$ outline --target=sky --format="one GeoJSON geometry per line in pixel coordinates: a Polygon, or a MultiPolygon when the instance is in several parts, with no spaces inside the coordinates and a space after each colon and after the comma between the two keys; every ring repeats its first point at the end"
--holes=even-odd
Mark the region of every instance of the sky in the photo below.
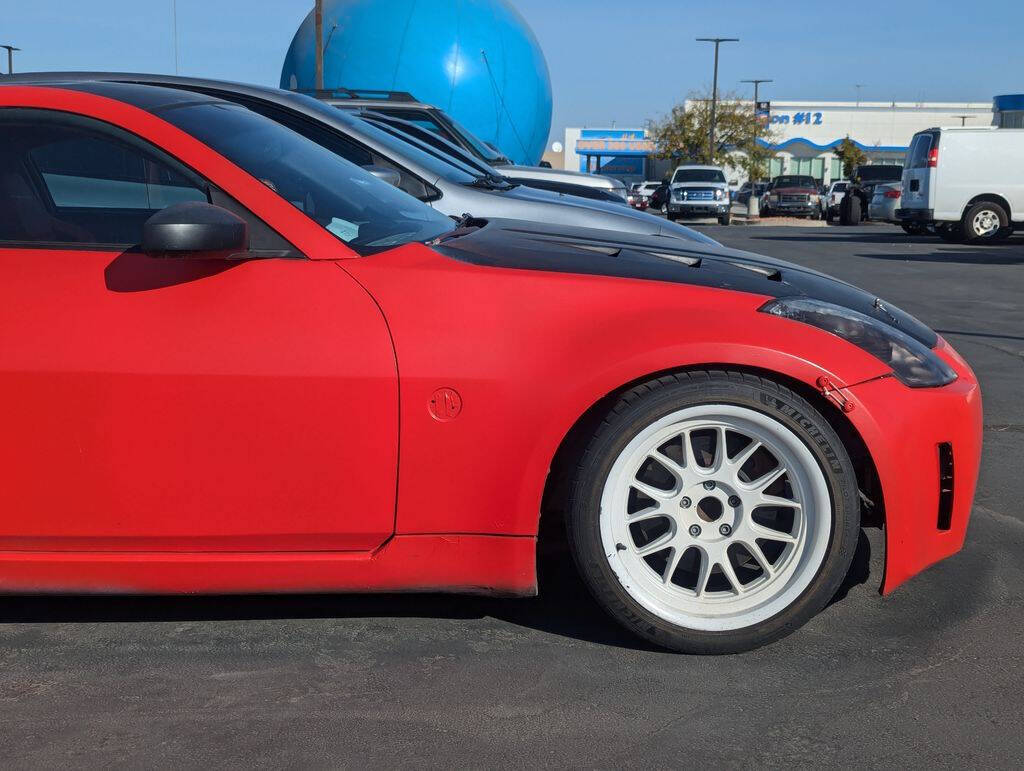
{"type": "MultiPolygon", "coordinates": [[[[967,5],[949,0],[859,0],[855,3],[795,0],[779,3],[742,0],[714,3],[680,0],[509,0],[530,24],[546,55],[554,94],[553,140],[561,137],[565,126],[642,127],[648,119],[658,119],[694,90],[711,89],[712,46],[694,41],[696,37],[739,37],[741,42],[722,45],[719,81],[722,92],[751,93],[741,79],[770,78],[776,82],[763,87],[762,99],[853,100],[859,82],[863,101],[988,101],[1000,93],[1024,93],[1024,0],[975,0],[967,5]]],[[[15,71],[66,69],[120,70],[171,73],[175,71],[171,0],[0,0],[0,44],[17,44],[15,71]]],[[[177,0],[178,70],[183,74],[278,85],[282,60],[296,28],[312,7],[312,0],[177,0]]]]}

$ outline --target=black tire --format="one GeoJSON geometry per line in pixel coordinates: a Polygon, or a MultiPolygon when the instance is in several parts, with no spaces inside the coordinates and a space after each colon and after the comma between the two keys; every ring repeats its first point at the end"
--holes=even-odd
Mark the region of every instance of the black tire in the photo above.
{"type": "Polygon", "coordinates": [[[998,204],[991,202],[983,201],[968,208],[960,224],[960,228],[966,242],[975,244],[996,242],[1009,226],[1009,217],[1003,208],[998,204]],[[999,226],[997,230],[986,233],[978,231],[975,227],[976,218],[986,214],[994,216],[999,226]]]}
{"type": "Polygon", "coordinates": [[[935,233],[944,241],[952,243],[962,243],[964,239],[962,228],[960,223],[942,223],[935,226],[935,233]]]}
{"type": "Polygon", "coordinates": [[[826,210],[825,219],[828,224],[833,224],[835,217],[831,208],[826,210]]]}
{"type": "Polygon", "coordinates": [[[726,214],[719,217],[718,220],[719,224],[725,226],[729,226],[731,223],[731,214],[726,214]]]}
{"type": "Polygon", "coordinates": [[[859,196],[852,194],[847,194],[843,199],[840,205],[840,224],[846,226],[856,225],[860,223],[862,219],[862,208],[859,196]]]}
{"type": "Polygon", "coordinates": [[[840,438],[819,412],[803,398],[777,382],[747,373],[724,371],[699,371],[660,377],[640,385],[623,394],[596,431],[582,457],[571,484],[567,521],[569,541],[578,569],[597,601],[613,618],[639,636],[670,650],[699,654],[728,654],[753,649],[780,639],[799,628],[822,609],[834,597],[849,569],[859,535],[860,515],[858,489],[854,468],[840,438]],[[614,573],[602,546],[599,516],[604,485],[619,454],[646,426],[680,409],[703,404],[731,404],[755,410],[769,416],[800,437],[815,458],[827,482],[832,502],[831,536],[821,566],[804,591],[786,608],[762,622],[731,631],[704,631],[676,625],[647,610],[627,592],[614,573]]]}

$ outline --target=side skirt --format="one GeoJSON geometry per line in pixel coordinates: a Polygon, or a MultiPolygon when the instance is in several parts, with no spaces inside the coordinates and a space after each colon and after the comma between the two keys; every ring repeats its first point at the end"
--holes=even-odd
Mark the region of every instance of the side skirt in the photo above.
{"type": "Polygon", "coordinates": [[[396,536],[374,552],[117,553],[109,552],[0,552],[0,593],[15,594],[57,593],[86,594],[178,594],[438,592],[528,596],[536,595],[536,537],[450,534],[396,536]]]}

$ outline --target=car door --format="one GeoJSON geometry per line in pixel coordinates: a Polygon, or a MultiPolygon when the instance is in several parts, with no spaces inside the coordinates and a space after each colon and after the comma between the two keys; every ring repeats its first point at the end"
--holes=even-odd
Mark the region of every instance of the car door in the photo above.
{"type": "Polygon", "coordinates": [[[398,404],[396,361],[386,325],[373,299],[334,261],[305,259],[283,236],[194,171],[139,137],[94,119],[35,109],[0,109],[0,342],[0,394],[5,411],[0,440],[0,550],[176,552],[360,551],[374,549],[393,533],[397,468],[398,404]],[[172,202],[211,199],[248,218],[252,236],[273,245],[282,258],[233,260],[152,259],[134,250],[146,218],[172,202]]]}

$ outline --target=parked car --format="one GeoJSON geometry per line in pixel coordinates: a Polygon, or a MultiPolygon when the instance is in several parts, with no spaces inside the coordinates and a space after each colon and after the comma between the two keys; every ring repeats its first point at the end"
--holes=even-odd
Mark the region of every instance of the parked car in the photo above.
{"type": "Polygon", "coordinates": [[[697,218],[716,217],[721,225],[729,225],[731,221],[731,205],[730,194],[724,171],[718,166],[684,165],[676,168],[669,183],[670,194],[666,203],[666,212],[669,220],[674,221],[681,218],[697,218]]]}
{"type": "Polygon", "coordinates": [[[867,206],[867,217],[873,221],[897,223],[896,212],[900,204],[902,184],[895,183],[874,185],[874,193],[871,197],[871,201],[867,206]]]}
{"type": "Polygon", "coordinates": [[[646,196],[642,195],[639,191],[641,183],[632,183],[629,188],[626,201],[631,207],[643,210],[647,208],[648,201],[646,196]]]}
{"type": "Polygon", "coordinates": [[[822,200],[823,214],[824,218],[830,223],[839,215],[839,209],[845,193],[848,188],[850,183],[845,180],[832,182],[829,186],[825,195],[822,200]]]}
{"type": "Polygon", "coordinates": [[[670,192],[668,180],[663,180],[651,194],[649,202],[649,208],[658,211],[667,216],[667,206],[670,192]]]}
{"type": "Polygon", "coordinates": [[[1024,130],[968,127],[930,129],[916,134],[909,149],[907,166],[903,172],[903,203],[897,214],[901,222],[911,226],[931,226],[943,237],[949,240],[965,239],[980,244],[1005,238],[1024,222],[1024,130]]]}
{"type": "Polygon", "coordinates": [[[626,186],[621,181],[603,175],[533,166],[514,165],[502,152],[477,137],[452,117],[437,107],[420,102],[407,92],[339,88],[314,94],[318,98],[335,107],[356,111],[369,110],[382,115],[407,121],[465,150],[511,179],[529,186],[537,186],[538,181],[547,183],[543,189],[552,190],[558,183],[596,187],[610,191],[625,202],[626,186]]]}
{"type": "Polygon", "coordinates": [[[816,219],[821,216],[820,194],[817,181],[813,176],[799,175],[781,175],[772,179],[763,197],[761,205],[761,216],[781,215],[816,219]]]}
{"type": "Polygon", "coordinates": [[[647,209],[651,204],[651,197],[662,183],[658,181],[645,181],[647,182],[637,183],[633,186],[632,194],[634,199],[632,205],[636,208],[647,209]]]}
{"type": "Polygon", "coordinates": [[[390,125],[378,124],[347,111],[335,109],[309,96],[279,89],[203,79],[132,73],[21,73],[4,80],[9,83],[76,82],[95,80],[130,82],[187,89],[243,105],[285,125],[352,162],[382,174],[396,175],[399,187],[447,215],[460,217],[467,212],[479,217],[502,217],[607,229],[618,232],[634,232],[702,240],[708,237],[678,224],[630,208],[622,201],[617,203],[588,199],[517,185],[481,161],[448,144],[445,151],[419,141],[390,125]]]}
{"type": "Polygon", "coordinates": [[[868,209],[869,220],[890,223],[897,223],[896,211],[900,207],[901,195],[901,184],[894,183],[876,185],[868,209]]]}
{"type": "Polygon", "coordinates": [[[763,195],[768,188],[768,182],[748,182],[743,183],[737,192],[734,198],[735,202],[742,206],[748,206],[752,195],[757,199],[759,203],[763,195]]]}
{"type": "Polygon", "coordinates": [[[903,170],[902,165],[890,164],[867,164],[856,167],[843,199],[840,203],[840,219],[843,224],[856,224],[868,217],[869,205],[874,194],[875,187],[880,184],[895,183],[901,181],[903,170]]]}
{"type": "Polygon", "coordinates": [[[497,219],[450,218],[313,141],[239,104],[188,90],[112,82],[79,82],[66,86],[0,86],[0,396],[10,405],[1,438],[0,586],[4,592],[244,593],[443,590],[528,596],[535,594],[539,517],[563,517],[576,564],[597,601],[626,628],[663,647],[706,654],[739,651],[777,640],[802,625],[832,599],[849,571],[864,517],[885,515],[885,592],[961,547],[970,516],[980,454],[981,406],[978,384],[968,365],[933,330],[872,295],[808,269],[708,243],[497,219]]]}

